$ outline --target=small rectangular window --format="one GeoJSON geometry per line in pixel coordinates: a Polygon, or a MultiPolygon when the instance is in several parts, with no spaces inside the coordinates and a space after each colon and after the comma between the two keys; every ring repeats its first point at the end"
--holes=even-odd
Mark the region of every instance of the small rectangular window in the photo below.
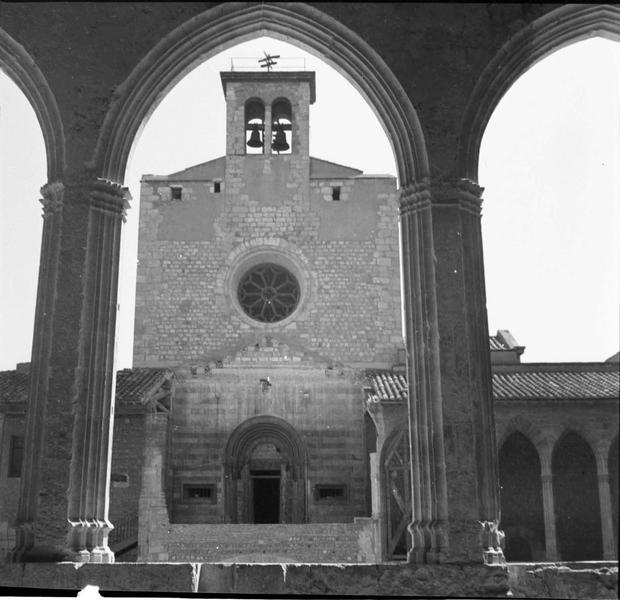
{"type": "Polygon", "coordinates": [[[347,485],[317,484],[315,487],[315,499],[320,502],[322,501],[327,502],[346,502],[347,498],[347,485]]]}
{"type": "Polygon", "coordinates": [[[129,487],[129,477],[127,473],[111,472],[111,482],[113,487],[129,487]]]}
{"type": "Polygon", "coordinates": [[[191,502],[203,502],[216,503],[216,489],[215,484],[183,484],[183,500],[191,502]]]}
{"type": "Polygon", "coordinates": [[[215,181],[214,184],[214,193],[220,193],[221,189],[221,184],[219,181],[215,181]]]}
{"type": "Polygon", "coordinates": [[[24,438],[21,436],[11,436],[10,445],[9,456],[8,477],[20,477],[22,468],[24,448],[24,438]]]}
{"type": "Polygon", "coordinates": [[[333,186],[332,189],[332,200],[335,201],[340,201],[340,194],[341,190],[340,186],[333,186]]]}
{"type": "Polygon", "coordinates": [[[182,187],[176,186],[171,186],[171,198],[174,200],[182,200],[182,187]]]}

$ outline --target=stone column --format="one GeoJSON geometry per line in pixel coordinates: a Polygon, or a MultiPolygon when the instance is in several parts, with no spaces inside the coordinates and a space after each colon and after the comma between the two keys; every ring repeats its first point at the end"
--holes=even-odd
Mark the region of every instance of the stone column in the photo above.
{"type": "Polygon", "coordinates": [[[128,204],[121,186],[99,179],[88,186],[90,204],[84,274],[84,295],[81,313],[80,357],[76,371],[76,387],[79,401],[74,405],[74,421],[68,509],[70,528],[68,545],[79,555],[82,562],[114,562],[114,555],[107,545],[108,534],[111,529],[108,517],[115,381],[114,360],[114,342],[117,308],[117,293],[121,227],[128,204]]]}
{"type": "Polygon", "coordinates": [[[411,456],[412,520],[408,528],[411,539],[411,548],[408,558],[410,562],[440,562],[444,560],[447,542],[445,529],[448,515],[447,505],[441,388],[439,365],[439,340],[431,207],[431,195],[427,181],[404,186],[400,199],[401,231],[405,301],[407,356],[409,388],[408,411],[411,456]]]}
{"type": "Polygon", "coordinates": [[[614,535],[614,529],[610,486],[607,462],[608,448],[597,447],[596,452],[597,471],[601,521],[603,549],[603,560],[616,560],[616,551],[614,535]]]}
{"type": "Polygon", "coordinates": [[[141,490],[139,504],[138,561],[161,561],[168,560],[168,556],[165,542],[170,523],[167,508],[165,492],[165,474],[166,454],[168,430],[168,413],[146,413],[145,418],[145,438],[141,490]]]}
{"type": "Polygon", "coordinates": [[[121,224],[127,203],[120,186],[83,174],[63,186],[55,185],[44,191],[45,222],[44,227],[32,361],[31,385],[26,428],[24,472],[17,523],[17,544],[12,556],[13,560],[53,560],[66,559],[97,562],[112,562],[114,556],[107,546],[107,534],[111,526],[107,520],[114,381],[113,356],[121,224]]]}
{"type": "MultiPolygon", "coordinates": [[[[68,470],[70,456],[47,457],[45,441],[47,402],[51,370],[50,359],[52,353],[54,318],[56,310],[57,282],[59,270],[62,232],[64,185],[55,181],[42,187],[43,222],[42,237],[31,361],[30,378],[20,491],[16,522],[16,544],[10,556],[11,561],[25,561],[35,542],[35,531],[39,541],[47,541],[50,537],[60,542],[60,548],[65,547],[63,538],[66,534],[66,512],[56,511],[55,501],[43,509],[44,516],[52,519],[47,526],[40,527],[46,520],[37,521],[37,512],[39,500],[40,476],[45,454],[45,469],[57,474],[59,489],[68,482],[64,476],[68,470]]],[[[65,418],[64,428],[57,435],[70,435],[71,421],[65,418]]],[[[43,488],[41,495],[44,503],[49,491],[43,488]]]]}
{"type": "Polygon", "coordinates": [[[499,488],[494,416],[480,218],[482,188],[467,180],[445,180],[432,183],[432,227],[434,250],[439,341],[441,397],[439,413],[443,420],[442,432],[444,443],[443,454],[446,468],[447,508],[446,542],[441,560],[445,562],[455,562],[499,564],[504,562],[501,542],[503,535],[499,530],[499,488]]]}
{"type": "Polygon", "coordinates": [[[381,478],[380,450],[369,454],[369,464],[371,489],[372,518],[376,521],[377,533],[375,552],[379,561],[387,559],[385,548],[385,504],[384,497],[382,493],[381,478]]]}
{"type": "Polygon", "coordinates": [[[551,468],[552,450],[552,445],[550,444],[544,447],[540,453],[541,475],[543,506],[545,530],[546,560],[552,562],[560,560],[557,549],[556,522],[554,506],[553,477],[551,468]]]}

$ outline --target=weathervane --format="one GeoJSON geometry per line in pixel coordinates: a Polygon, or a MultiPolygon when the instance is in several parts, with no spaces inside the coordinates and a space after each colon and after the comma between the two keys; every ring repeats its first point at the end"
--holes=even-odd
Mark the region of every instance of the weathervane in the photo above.
{"type": "Polygon", "coordinates": [[[267,68],[267,72],[271,72],[273,66],[277,64],[276,59],[280,58],[280,55],[275,55],[273,56],[264,51],[265,57],[266,58],[258,59],[258,63],[265,63],[260,65],[262,69],[263,68],[267,68]]]}

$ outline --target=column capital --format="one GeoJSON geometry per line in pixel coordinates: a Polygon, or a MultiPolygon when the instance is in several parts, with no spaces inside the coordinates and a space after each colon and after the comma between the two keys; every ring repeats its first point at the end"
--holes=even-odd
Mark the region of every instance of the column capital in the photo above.
{"type": "Polygon", "coordinates": [[[400,198],[400,212],[401,216],[412,214],[425,210],[430,209],[431,205],[431,197],[430,184],[428,179],[424,179],[419,182],[412,182],[402,187],[400,198]]]}
{"type": "Polygon", "coordinates": [[[124,219],[130,204],[131,196],[128,189],[120,184],[106,179],[95,177],[89,171],[69,177],[64,183],[64,199],[66,203],[71,203],[75,205],[81,205],[86,204],[97,211],[124,219]]]}
{"type": "Polygon", "coordinates": [[[98,178],[90,184],[89,194],[93,208],[101,211],[105,213],[116,215],[125,220],[126,212],[130,205],[129,201],[131,198],[128,188],[123,187],[119,184],[105,179],[98,178]]]}
{"type": "Polygon", "coordinates": [[[59,211],[62,209],[64,198],[64,185],[58,181],[50,182],[44,185],[40,189],[41,197],[40,201],[43,207],[43,215],[44,219],[48,215],[59,211]]]}
{"type": "Polygon", "coordinates": [[[483,187],[468,179],[442,179],[444,180],[433,181],[431,185],[431,191],[433,208],[458,208],[479,217],[481,213],[483,187]]]}

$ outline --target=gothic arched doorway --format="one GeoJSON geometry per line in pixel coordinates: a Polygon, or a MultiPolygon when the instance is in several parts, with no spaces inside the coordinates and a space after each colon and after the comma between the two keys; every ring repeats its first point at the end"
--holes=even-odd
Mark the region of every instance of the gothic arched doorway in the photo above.
{"type": "Polygon", "coordinates": [[[292,426],[280,418],[268,416],[250,418],[238,426],[231,434],[226,446],[224,468],[225,490],[225,522],[242,523],[300,523],[306,521],[306,453],[304,444],[299,435],[292,426]]]}

